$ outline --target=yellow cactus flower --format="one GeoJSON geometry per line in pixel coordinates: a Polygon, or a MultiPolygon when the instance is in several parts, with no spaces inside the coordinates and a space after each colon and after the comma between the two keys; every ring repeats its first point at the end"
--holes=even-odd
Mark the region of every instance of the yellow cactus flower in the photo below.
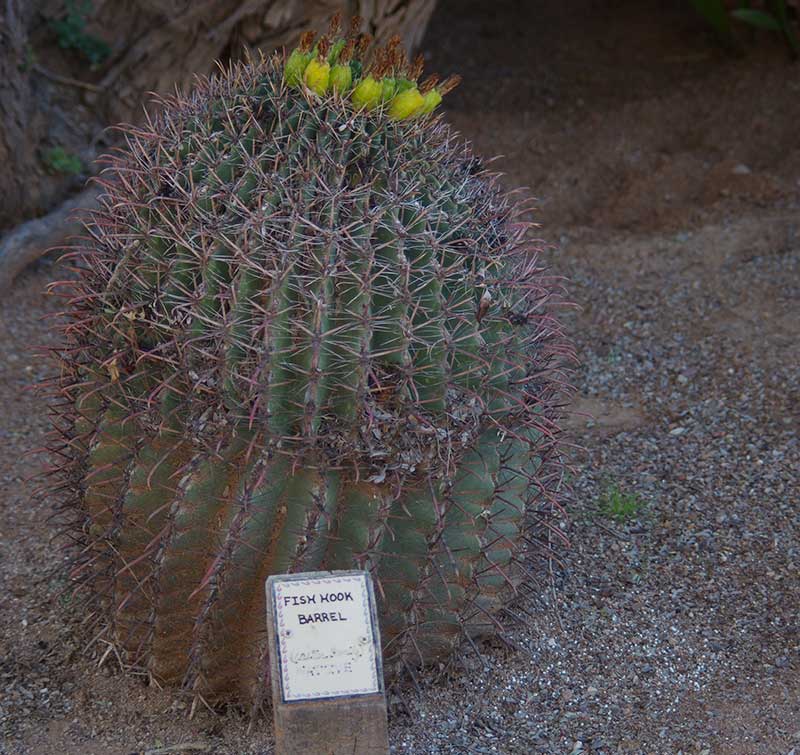
{"type": "Polygon", "coordinates": [[[332,65],[337,62],[341,53],[345,47],[348,42],[344,39],[340,39],[332,44],[331,50],[328,56],[328,62],[332,65]]]}
{"type": "Polygon", "coordinates": [[[416,82],[406,78],[397,78],[396,81],[396,93],[401,93],[410,89],[415,88],[416,82]]]}
{"type": "Polygon", "coordinates": [[[303,76],[306,86],[315,93],[321,96],[325,94],[328,88],[330,79],[330,64],[326,61],[320,61],[318,58],[310,61],[306,68],[303,76]]]}
{"type": "Polygon", "coordinates": [[[303,74],[311,59],[312,55],[310,52],[303,52],[298,48],[293,51],[286,62],[284,73],[287,84],[291,86],[299,86],[303,79],[303,74]]]}
{"type": "Polygon", "coordinates": [[[298,47],[292,52],[287,60],[284,71],[286,83],[292,86],[299,86],[303,79],[303,74],[308,64],[313,57],[312,46],[315,34],[309,31],[304,33],[301,37],[298,47]]]}
{"type": "Polygon", "coordinates": [[[442,101],[442,97],[438,90],[434,88],[427,92],[424,96],[424,101],[423,106],[419,109],[419,114],[430,114],[442,101]]]}
{"type": "Polygon", "coordinates": [[[349,90],[352,83],[352,70],[349,64],[338,64],[331,69],[330,78],[330,85],[334,92],[341,94],[349,90]]]}
{"type": "Polygon", "coordinates": [[[384,77],[381,82],[381,102],[388,102],[394,97],[397,91],[397,81],[392,77],[384,77]]]}
{"type": "Polygon", "coordinates": [[[389,117],[393,120],[401,120],[409,118],[416,114],[425,105],[425,100],[416,87],[414,87],[396,95],[391,101],[388,112],[389,117]]]}
{"type": "Polygon", "coordinates": [[[372,109],[379,104],[382,88],[381,84],[372,77],[368,76],[359,82],[353,91],[352,96],[352,101],[357,109],[365,108],[372,109]]]}

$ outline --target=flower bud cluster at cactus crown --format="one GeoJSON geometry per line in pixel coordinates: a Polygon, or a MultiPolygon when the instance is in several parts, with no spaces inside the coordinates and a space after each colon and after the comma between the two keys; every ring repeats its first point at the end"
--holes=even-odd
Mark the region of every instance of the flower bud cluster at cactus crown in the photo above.
{"type": "Polygon", "coordinates": [[[418,84],[422,69],[421,56],[410,64],[397,36],[392,37],[386,46],[367,56],[366,51],[371,41],[370,36],[357,34],[360,18],[354,18],[347,38],[336,38],[339,27],[339,19],[336,15],[331,22],[329,33],[314,44],[315,34],[309,31],[302,36],[299,44],[287,58],[284,70],[285,81],[291,86],[303,87],[320,97],[332,94],[337,97],[348,98],[357,110],[373,110],[384,106],[390,119],[398,121],[410,119],[432,113],[442,101],[443,96],[458,85],[461,77],[453,76],[440,83],[434,74],[418,84]]]}

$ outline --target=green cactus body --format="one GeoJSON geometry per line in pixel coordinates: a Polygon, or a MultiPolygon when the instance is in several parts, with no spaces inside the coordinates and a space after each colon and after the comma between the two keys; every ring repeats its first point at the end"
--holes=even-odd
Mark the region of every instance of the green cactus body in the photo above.
{"type": "Polygon", "coordinates": [[[329,63],[310,73],[297,54],[284,66],[280,58],[235,67],[164,110],[158,129],[129,135],[129,153],[116,161],[121,181],[112,181],[84,252],[85,266],[55,385],[61,396],[59,421],[68,440],[60,451],[82,548],[76,568],[108,624],[107,636],[132,663],[207,700],[261,696],[268,662],[264,628],[264,580],[271,574],[327,569],[367,568],[376,580],[388,672],[447,656],[463,640],[497,632],[503,608],[520,584],[527,547],[556,501],[560,483],[557,420],[566,345],[546,304],[557,291],[536,266],[515,206],[440,118],[404,118],[424,101],[415,86],[394,94],[388,112],[366,110],[380,101],[381,84],[362,78],[348,101],[315,78],[329,63]]]}

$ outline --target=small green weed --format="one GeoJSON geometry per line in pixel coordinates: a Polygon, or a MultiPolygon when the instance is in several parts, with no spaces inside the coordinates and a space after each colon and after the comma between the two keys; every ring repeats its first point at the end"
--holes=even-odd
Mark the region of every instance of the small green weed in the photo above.
{"type": "Polygon", "coordinates": [[[751,0],[739,0],[734,8],[728,10],[733,3],[723,0],[689,0],[694,8],[714,30],[722,42],[731,48],[735,47],[731,18],[753,27],[779,33],[784,39],[793,57],[800,57],[800,41],[794,28],[795,22],[791,16],[797,14],[796,3],[793,9],[786,0],[763,0],[754,4],[751,0]]]}
{"type": "Polygon", "coordinates": [[[102,40],[86,33],[85,28],[93,9],[90,0],[84,0],[80,4],[75,0],[66,0],[66,13],[62,18],[51,21],[51,26],[56,33],[59,46],[63,49],[73,50],[81,54],[92,66],[96,66],[103,62],[110,54],[110,46],[102,40]]]}
{"type": "Polygon", "coordinates": [[[646,502],[636,493],[625,492],[616,484],[607,485],[598,502],[598,509],[601,515],[614,520],[619,523],[624,524],[636,519],[646,508],[646,502]]]}
{"type": "Polygon", "coordinates": [[[694,8],[714,30],[720,40],[727,44],[731,44],[732,42],[730,19],[724,0],[689,0],[694,8]]]}
{"type": "Polygon", "coordinates": [[[750,8],[748,3],[741,3],[742,7],[732,11],[731,15],[735,18],[754,27],[768,30],[779,33],[783,36],[793,57],[797,58],[800,54],[800,44],[792,22],[786,0],[768,0],[765,9],[750,8]]]}
{"type": "Polygon", "coordinates": [[[84,169],[83,163],[78,156],[70,152],[59,146],[47,150],[43,155],[43,162],[47,171],[53,174],[74,175],[78,175],[82,173],[84,169]]]}

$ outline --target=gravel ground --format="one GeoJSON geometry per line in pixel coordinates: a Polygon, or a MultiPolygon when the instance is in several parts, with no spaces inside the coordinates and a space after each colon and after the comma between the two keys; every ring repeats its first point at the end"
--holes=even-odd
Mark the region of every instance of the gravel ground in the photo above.
{"type": "Polygon", "coordinates": [[[573,546],[556,600],[529,604],[533,619],[515,638],[528,652],[513,655],[491,654],[490,668],[428,686],[415,711],[426,727],[411,720],[399,728],[398,752],[668,752],[787,753],[800,744],[800,439],[798,433],[800,378],[796,333],[800,330],[800,243],[780,252],[754,254],[747,230],[737,229],[744,245],[730,249],[724,265],[725,292],[681,274],[686,261],[703,262],[706,240],[724,230],[714,227],[687,241],[676,241],[667,251],[675,269],[660,271],[658,294],[646,307],[648,276],[635,262],[651,254],[651,239],[628,239],[615,252],[629,263],[623,280],[597,279],[592,271],[578,268],[573,279],[578,298],[586,304],[578,324],[602,309],[604,321],[579,330],[578,346],[584,362],[577,384],[600,421],[573,420],[588,450],[588,462],[576,479],[571,521],[565,525],[573,546]],[[710,319],[710,309],[734,306],[742,317],[744,300],[769,302],[772,295],[778,311],[751,313],[756,323],[743,334],[715,329],[698,332],[698,318],[710,319]],[[640,498],[641,511],[623,524],[607,517],[598,503],[612,485],[640,498]]]}
{"type": "MultiPolygon", "coordinates": [[[[800,105],[778,48],[758,48],[744,61],[716,57],[688,14],[649,3],[583,2],[585,14],[566,15],[560,2],[542,2],[526,21],[518,4],[469,2],[440,9],[426,42],[436,67],[446,73],[459,67],[475,85],[454,96],[451,117],[483,153],[504,152],[509,185],[532,184],[541,196],[542,235],[553,247],[546,262],[571,279],[571,296],[581,307],[565,315],[583,364],[575,375],[577,398],[569,425],[576,442],[574,490],[564,528],[572,545],[553,584],[520,603],[531,618],[513,634],[519,650],[487,646],[483,665],[475,659],[426,673],[418,691],[390,701],[393,753],[678,753],[740,755],[800,753],[800,206],[800,155],[796,135],[800,105]],[[528,56],[517,54],[511,20],[553,29],[528,56]],[[632,509],[624,520],[612,517],[606,501],[616,489],[632,509]],[[627,51],[618,41],[637,40],[627,51]]],[[[50,340],[45,320],[59,305],[42,290],[63,272],[46,261],[24,275],[0,305],[0,671],[0,754],[177,752],[268,753],[272,748],[271,723],[260,720],[251,734],[240,711],[200,712],[192,722],[168,694],[118,672],[112,653],[101,665],[105,647],[82,652],[92,635],[66,597],[62,554],[51,540],[50,510],[27,480],[39,463],[24,453],[41,444],[46,427],[44,406],[24,387],[46,371],[28,347],[50,340]]]]}

